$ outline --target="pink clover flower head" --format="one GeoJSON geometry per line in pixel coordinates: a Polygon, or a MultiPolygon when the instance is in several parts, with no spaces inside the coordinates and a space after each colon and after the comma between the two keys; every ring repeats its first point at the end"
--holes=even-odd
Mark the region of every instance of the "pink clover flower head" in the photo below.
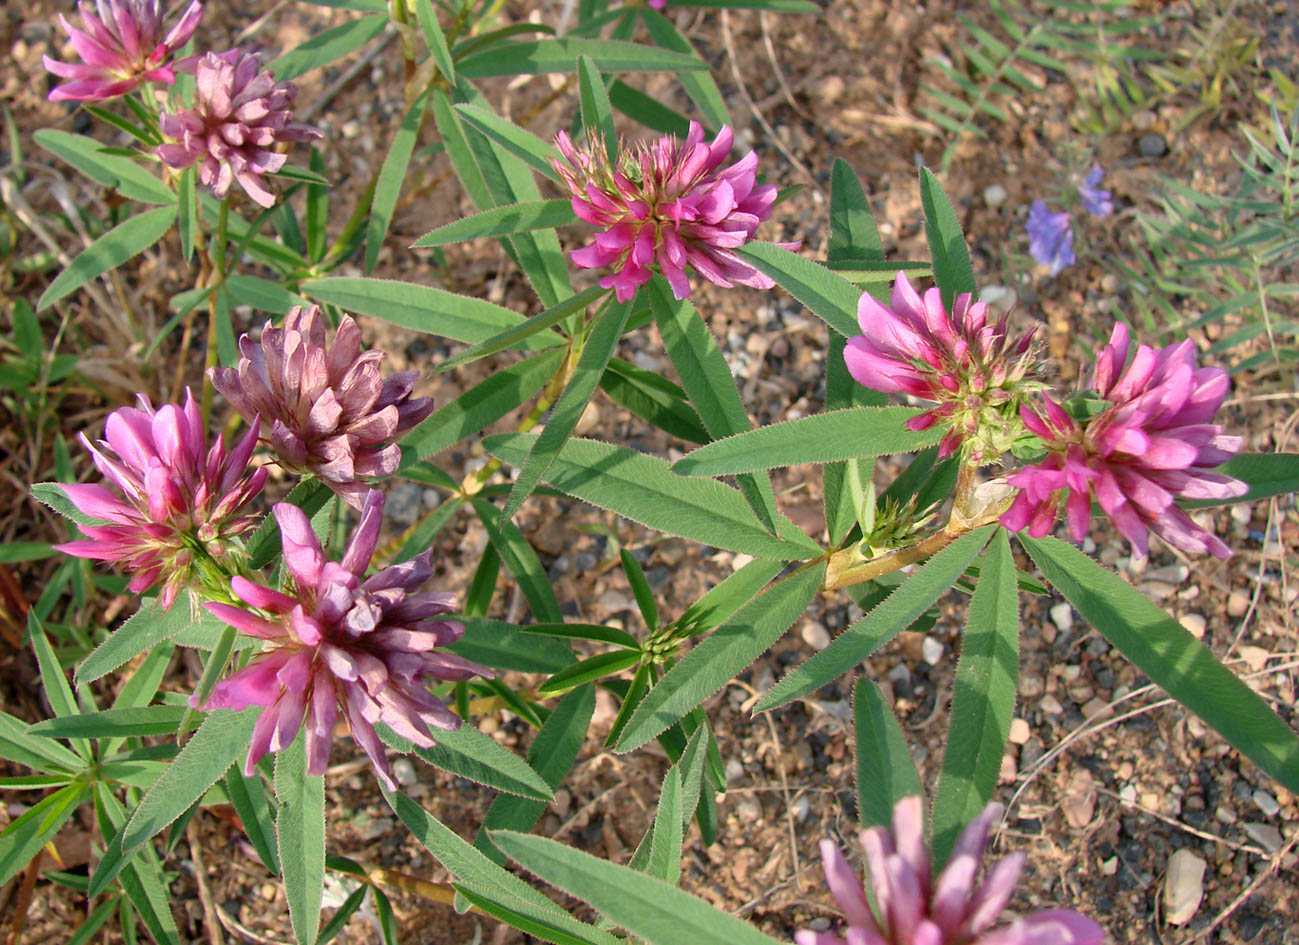
{"type": "MultiPolygon", "coordinates": [[[[441,649],[464,635],[464,624],[440,618],[455,608],[452,593],[416,591],[432,575],[431,549],[418,557],[365,576],[379,537],[384,496],[373,489],[364,501],[358,526],[340,562],[327,561],[308,517],[296,506],[282,502],[273,508],[280,530],[290,586],[283,593],[236,576],[230,588],[245,607],[213,602],[204,605],[209,612],[244,633],[264,641],[264,648],[247,666],[218,683],[201,709],[260,707],[244,768],[248,775],[264,755],[290,746],[303,724],[309,774],[323,774],[329,763],[334,725],[341,715],[388,790],[396,789],[376,727],[380,722],[421,748],[435,744],[431,729],[457,730],[462,721],[426,689],[427,680],[464,681],[476,675],[491,677],[490,670],[441,649]]],[[[196,694],[189,702],[198,709],[196,694]]]]}
{"type": "Polygon", "coordinates": [[[263,185],[262,176],[282,169],[288,158],[277,150],[277,145],[310,140],[322,136],[318,129],[292,122],[288,107],[296,95],[296,87],[290,82],[275,82],[272,72],[262,69],[258,55],[237,48],[220,53],[207,53],[195,63],[196,89],[194,107],[160,115],[160,129],[175,141],[160,145],[157,152],[164,163],[177,170],[199,163],[198,179],[219,198],[224,198],[236,180],[251,199],[264,208],[274,205],[275,195],[263,185]]]}
{"type": "Polygon", "coordinates": [[[1149,531],[1184,551],[1227,557],[1232,553],[1223,541],[1194,522],[1174,501],[1179,498],[1225,500],[1247,493],[1247,484],[1214,470],[1241,449],[1242,438],[1224,435],[1222,426],[1210,422],[1229,390],[1229,375],[1215,367],[1196,368],[1194,345],[1188,340],[1157,350],[1141,344],[1129,360],[1129,330],[1120,322],[1097,359],[1091,388],[1108,405],[1089,421],[1079,422],[1050,398],[1043,398],[1040,412],[1026,405],[1022,408],[1025,425],[1044,442],[1048,455],[1040,462],[1017,469],[1006,481],[1021,490],[1000,521],[1014,532],[1027,528],[1033,538],[1049,533],[1063,498],[1069,531],[1076,542],[1086,537],[1093,497],[1140,557],[1147,555],[1149,531]]]}
{"type": "Polygon", "coordinates": [[[238,340],[241,355],[236,368],[213,368],[210,375],[214,386],[248,422],[261,417],[262,432],[287,470],[314,474],[357,509],[369,489],[364,479],[394,474],[400,461],[400,449],[391,439],[417,425],[433,411],[432,398],[411,398],[418,371],[399,372],[383,378],[378,367],[384,355],[380,350],[361,351],[361,331],[351,316],[344,316],[331,343],[319,306],[292,308],[279,329],[267,322],[258,343],[245,334],[238,340]]]}
{"type": "Polygon", "coordinates": [[[230,539],[248,529],[257,519],[238,514],[261,489],[268,473],[265,468],[248,469],[256,443],[256,434],[247,435],[229,452],[221,435],[209,449],[199,409],[188,389],[184,405],[167,404],[155,410],[142,394],[139,407],[122,407],[108,416],[103,438],[96,447],[82,433],[80,438],[106,482],[61,485],[69,500],[84,514],[109,524],[81,526],[88,538],[54,546],[72,556],[113,562],[134,575],[128,589],[138,594],[161,583],[160,603],[165,610],[196,575],[202,580],[207,559],[219,560],[227,556],[230,539]]]}
{"type": "Polygon", "coordinates": [[[1037,387],[1037,354],[1031,330],[1013,338],[1008,330],[1008,316],[989,322],[987,306],[966,292],[955,299],[951,314],[947,313],[937,286],[920,295],[902,271],[898,272],[887,307],[865,292],[858,302],[858,321],[863,334],[848,339],[844,355],[849,372],[861,384],[876,391],[909,395],[939,404],[907,421],[911,430],[923,430],[939,422],[950,426],[939,450],[944,457],[966,443],[974,455],[998,455],[1008,449],[1018,427],[1016,411],[1023,395],[1037,387]]]}
{"type": "Polygon", "coordinates": [[[621,154],[616,165],[610,162],[600,141],[580,151],[562,130],[555,141],[565,160],[553,162],[571,192],[573,210],[583,220],[603,230],[591,244],[570,254],[579,268],[614,270],[599,281],[601,286],[614,289],[620,302],[630,300],[651,277],[650,267],[656,262],[678,300],[690,296],[687,266],[712,283],[726,287],[737,283],[767,290],[775,283],[733,252],[753,237],[759,224],[770,217],[777,191],[774,186],[756,184],[757,157],[753,152],[723,169],[733,143],[733,131],[724,125],[712,143],[705,142],[703,128],[693,121],[684,142],[670,135],[621,154]]]}
{"type": "Polygon", "coordinates": [[[899,800],[893,811],[892,828],[876,827],[861,832],[876,909],[872,908],[862,882],[833,841],[822,840],[821,850],[826,881],[847,923],[842,935],[801,930],[794,934],[797,945],[1101,945],[1104,931],[1094,921],[1068,909],[1042,910],[1014,920],[1011,924],[993,927],[1011,897],[1026,856],[1018,852],[993,863],[975,883],[992,824],[1002,816],[1002,806],[992,802],[961,833],[942,872],[932,879],[928,853],[924,844],[923,801],[918,795],[899,800]]]}
{"type": "Polygon", "coordinates": [[[164,6],[160,0],[96,0],[94,13],[87,2],[78,3],[83,28],[72,27],[61,14],[59,20],[81,62],[64,63],[47,56],[43,57],[45,68],[58,77],[69,80],[50,91],[49,100],[101,101],[127,94],[146,81],[173,85],[179,64],[171,62],[174,53],[186,44],[196,29],[203,14],[202,3],[193,0],[173,27],[163,35],[164,6]]]}

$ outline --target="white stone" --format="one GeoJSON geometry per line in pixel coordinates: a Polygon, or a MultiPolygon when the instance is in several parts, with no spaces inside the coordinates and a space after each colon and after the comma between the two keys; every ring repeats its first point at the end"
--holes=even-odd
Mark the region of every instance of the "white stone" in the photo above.
{"type": "Polygon", "coordinates": [[[980,292],[979,299],[1002,314],[1006,314],[1014,307],[1018,300],[1018,292],[1012,287],[995,284],[984,287],[980,292]]]}
{"type": "Polygon", "coordinates": [[[815,650],[822,650],[830,645],[831,637],[826,627],[818,621],[808,621],[801,630],[802,640],[815,650]]]}
{"type": "Polygon", "coordinates": [[[985,188],[983,195],[986,204],[990,207],[995,207],[1000,205],[1006,201],[1008,197],[1008,191],[1002,185],[994,183],[985,188]]]}
{"type": "Polygon", "coordinates": [[[1064,602],[1054,605],[1050,609],[1050,617],[1059,630],[1066,632],[1072,629],[1075,621],[1073,611],[1071,606],[1068,602],[1064,602]]]}
{"type": "Polygon", "coordinates": [[[1168,923],[1179,926],[1188,923],[1198,910],[1203,898],[1203,879],[1207,866],[1207,862],[1188,849],[1178,849],[1169,859],[1163,887],[1164,917],[1168,923]]]}
{"type": "Polygon", "coordinates": [[[1027,721],[1021,718],[1014,718],[1011,723],[1008,737],[1010,742],[1014,744],[1021,745],[1025,744],[1031,736],[1031,731],[1027,721]]]}
{"type": "Polygon", "coordinates": [[[922,657],[926,663],[936,666],[941,659],[944,651],[944,647],[942,643],[931,636],[926,636],[922,642],[922,657]]]}
{"type": "Polygon", "coordinates": [[[1253,792],[1253,799],[1255,803],[1264,814],[1269,817],[1274,817],[1280,811],[1280,806],[1274,797],[1270,794],[1262,789],[1258,789],[1253,792]]]}
{"type": "Polygon", "coordinates": [[[1249,608],[1251,600],[1249,596],[1239,591],[1235,591],[1230,594],[1227,603],[1227,609],[1228,615],[1234,618],[1238,618],[1243,617],[1249,608]]]}
{"type": "Polygon", "coordinates": [[[744,768],[741,762],[735,758],[731,758],[726,761],[724,772],[726,783],[737,781],[744,776],[744,768]]]}
{"type": "Polygon", "coordinates": [[[1063,711],[1063,707],[1059,701],[1051,694],[1044,695],[1039,703],[1042,711],[1050,715],[1060,715],[1063,711]]]}
{"type": "Polygon", "coordinates": [[[1203,638],[1206,630],[1206,620],[1202,615],[1196,614],[1185,614],[1179,620],[1179,624],[1198,640],[1203,638]]]}
{"type": "Polygon", "coordinates": [[[415,769],[412,762],[407,758],[403,757],[399,757],[392,762],[391,768],[394,779],[400,784],[404,786],[409,786],[415,783],[417,777],[415,769]]]}
{"type": "Polygon", "coordinates": [[[1254,822],[1246,822],[1241,825],[1246,835],[1263,847],[1266,852],[1274,853],[1281,848],[1284,843],[1284,838],[1278,829],[1273,825],[1254,822]]]}

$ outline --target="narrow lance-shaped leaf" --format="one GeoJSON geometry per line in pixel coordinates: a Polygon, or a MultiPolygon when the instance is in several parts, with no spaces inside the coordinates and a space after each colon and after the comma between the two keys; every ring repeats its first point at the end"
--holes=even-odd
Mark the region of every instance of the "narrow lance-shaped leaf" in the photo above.
{"type": "Polygon", "coordinates": [[[609,292],[598,286],[593,286],[562,301],[543,312],[529,318],[525,323],[503,331],[440,365],[437,372],[442,373],[469,362],[518,345],[525,339],[557,324],[575,314],[583,311],[609,292]]]}
{"type": "Polygon", "coordinates": [[[906,428],[906,422],[921,411],[907,407],[855,407],[772,424],[721,439],[692,451],[673,465],[673,471],[692,476],[716,476],[810,463],[825,463],[917,451],[938,441],[945,431],[939,426],[916,432],[906,428]]]}
{"type": "Polygon", "coordinates": [[[290,80],[340,59],[358,50],[381,32],[387,24],[387,15],[371,15],[347,22],[319,34],[296,46],[290,51],[272,61],[267,67],[279,81],[290,80]]]}
{"type": "Polygon", "coordinates": [[[468,843],[426,811],[414,800],[402,794],[385,793],[385,798],[399,818],[417,839],[457,880],[484,892],[502,895],[519,908],[531,919],[540,923],[545,928],[531,933],[555,942],[586,942],[595,945],[618,945],[619,940],[613,936],[577,920],[523,880],[504,869],[468,843]],[[565,934],[562,939],[547,933],[546,929],[565,934]]]}
{"type": "Polygon", "coordinates": [[[830,203],[830,232],[827,253],[828,261],[835,262],[854,260],[884,261],[885,257],[878,230],[865,193],[857,176],[850,165],[841,158],[836,158],[832,169],[830,203]]]}
{"type": "MultiPolygon", "coordinates": [[[[715,81],[708,71],[689,72],[677,71],[676,77],[703,117],[704,124],[714,132],[731,123],[724,99],[715,81]]],[[[681,34],[667,17],[647,5],[641,9],[641,17],[653,42],[656,46],[686,55],[699,56],[686,38],[681,34]]]]}
{"type": "Polygon", "coordinates": [[[276,822],[277,848],[282,869],[292,928],[299,945],[313,945],[318,931],[324,880],[326,835],[324,777],[307,773],[306,733],[299,733],[291,745],[275,754],[275,791],[279,804],[276,822]]]}
{"type": "Polygon", "coordinates": [[[727,943],[731,945],[773,945],[774,941],[752,926],[659,879],[602,860],[552,840],[499,830],[491,839],[512,858],[545,881],[591,904],[597,912],[652,945],[681,945],[688,942],[727,943]]]}
{"type": "Polygon", "coordinates": [[[856,319],[857,304],[862,291],[848,281],[814,262],[775,245],[758,241],[750,241],[735,252],[771,278],[836,332],[847,338],[860,334],[856,319]]]}
{"type": "Polygon", "coordinates": [[[579,55],[588,55],[599,70],[606,72],[707,70],[708,66],[702,59],[677,52],[618,40],[590,39],[566,37],[500,44],[466,57],[459,65],[460,75],[475,79],[493,76],[572,72],[579,55]]]}
{"type": "Polygon", "coordinates": [[[639,747],[699,705],[758,657],[798,619],[814,596],[824,574],[824,564],[819,562],[801,570],[770,587],[702,641],[673,666],[643,700],[624,730],[615,751],[627,752],[639,747]]]}
{"type": "Polygon", "coordinates": [[[37,308],[43,310],[76,290],[89,281],[120,265],[156,243],[170,228],[178,212],[173,205],[149,210],[132,217],[105,233],[93,242],[58,275],[41,296],[37,308]]]}
{"type": "Polygon", "coordinates": [[[455,731],[440,730],[434,731],[435,743],[432,748],[418,748],[382,724],[375,727],[385,742],[403,753],[413,753],[434,766],[495,789],[544,802],[552,799],[552,789],[524,760],[469,723],[464,723],[455,731]]]}
{"type": "MultiPolygon", "coordinates": [[[[470,344],[477,344],[504,330],[523,324],[526,318],[512,311],[485,301],[426,286],[389,280],[353,277],[334,277],[306,281],[300,287],[303,294],[319,302],[336,305],[349,312],[370,315],[400,326],[470,344]]],[[[560,344],[562,340],[552,332],[544,332],[520,342],[520,349],[538,350],[560,344]]]]}
{"type": "MultiPolygon", "coordinates": [[[[537,733],[529,747],[527,761],[553,790],[558,789],[574,763],[583,745],[595,707],[595,690],[593,686],[585,686],[569,693],[560,700],[537,733]]],[[[497,796],[488,810],[475,844],[494,860],[504,865],[505,857],[490,842],[487,831],[499,829],[530,831],[545,810],[545,802],[503,795],[497,796]]]]}
{"type": "Polygon", "coordinates": [[[37,144],[66,161],[82,173],[107,187],[114,188],[127,198],[152,204],[175,205],[176,197],[164,183],[131,158],[122,155],[105,152],[103,144],[88,137],[43,127],[32,135],[37,144]]]}
{"type": "Polygon", "coordinates": [[[922,204],[925,216],[925,227],[935,276],[945,308],[951,312],[956,295],[963,293],[974,293],[976,289],[973,271],[964,237],[952,206],[933,172],[923,166],[920,170],[920,184],[922,204]]]}
{"type": "MultiPolygon", "coordinates": [[[[142,799],[123,829],[122,841],[124,850],[135,849],[182,814],[216,782],[236,759],[247,751],[257,712],[238,713],[228,710],[218,710],[208,714],[201,725],[170,766],[142,799]]],[[[92,882],[91,895],[98,894],[111,877],[101,878],[98,870],[92,882]]]]}
{"type": "Polygon", "coordinates": [[[831,644],[785,676],[758,703],[755,711],[764,711],[787,703],[837,678],[904,629],[950,588],[990,538],[995,526],[986,526],[963,535],[928,559],[880,604],[834,639],[831,644]]]}
{"type": "Polygon", "coordinates": [[[427,90],[415,99],[394,136],[376,182],[366,232],[365,270],[367,274],[373,270],[387,233],[418,137],[430,94],[427,90]]]}
{"type": "Polygon", "coordinates": [[[602,141],[608,159],[611,164],[617,161],[618,147],[618,137],[615,127],[605,81],[589,56],[579,55],[577,62],[577,69],[582,122],[587,131],[588,137],[602,141]]]}
{"type": "Polygon", "coordinates": [[[551,350],[540,353],[490,374],[486,379],[440,407],[404,437],[400,444],[402,455],[399,473],[454,445],[467,437],[477,433],[526,402],[541,389],[558,368],[564,354],[563,350],[551,350]]]}
{"type": "MultiPolygon", "coordinates": [[[[858,479],[870,480],[871,467],[858,459],[824,464],[822,471],[825,519],[832,548],[841,544],[854,524],[856,513],[853,490],[850,485],[849,464],[856,464],[858,479]]],[[[842,336],[831,334],[826,362],[826,387],[825,404],[827,412],[855,406],[879,407],[886,403],[886,396],[856,383],[849,373],[843,358],[846,341],[842,336]]]]}
{"type": "MultiPolygon", "coordinates": [[[[750,430],[751,424],[726,361],[700,316],[688,299],[676,300],[663,278],[655,276],[648,285],[653,312],[671,359],[691,400],[712,437],[724,437],[750,430]]],[[[775,531],[776,506],[774,494],[766,475],[744,475],[737,480],[737,484],[761,521],[771,531],[775,531]]]]}
{"type": "Polygon", "coordinates": [[[476,497],[472,501],[473,508],[486,528],[489,539],[520,587],[536,619],[554,623],[563,622],[561,609],[545,571],[531,545],[516,526],[484,499],[476,497]]]}
{"type": "Polygon", "coordinates": [[[480,212],[434,229],[412,244],[412,248],[439,246],[485,237],[504,236],[522,232],[568,225],[576,222],[577,218],[568,199],[556,198],[511,204],[480,212]]]}
{"type": "Polygon", "coordinates": [[[1084,618],[1152,680],[1223,735],[1234,746],[1290,791],[1299,791],[1299,736],[1199,641],[1135,589],[1072,546],[1053,538],[1032,539],[1022,533],[1018,538],[1048,580],[1084,618]]]}
{"type": "MultiPolygon", "coordinates": [[[[796,560],[818,555],[822,549],[788,520],[781,516],[779,538],[768,534],[738,491],[713,480],[689,479],[672,474],[666,462],[628,449],[588,440],[570,439],[565,443],[545,477],[556,489],[659,531],[758,557],[796,560]]],[[[484,445],[492,454],[513,465],[522,464],[536,440],[536,434],[503,434],[485,438],[484,445]]]]}
{"type": "Polygon", "coordinates": [[[416,16],[435,63],[450,86],[454,87],[456,83],[455,67],[447,43],[446,37],[437,18],[436,10],[431,0],[416,0],[415,5],[416,16]]]}
{"type": "Polygon", "coordinates": [[[556,181],[561,180],[553,162],[562,156],[555,148],[535,134],[485,108],[469,104],[459,104],[453,107],[467,123],[539,174],[556,181]]]}
{"type": "Polygon", "coordinates": [[[553,408],[550,419],[523,463],[501,515],[503,521],[509,521],[544,476],[573,430],[592,395],[621,336],[632,306],[631,301],[623,302],[611,300],[588,338],[572,377],[553,408]]]}
{"type": "Polygon", "coordinates": [[[861,827],[890,825],[894,805],[904,797],[924,793],[903,732],[894,714],[875,683],[867,678],[858,679],[854,689],[853,707],[858,811],[861,827]]]}
{"type": "Polygon", "coordinates": [[[935,869],[941,869],[960,830],[984,808],[995,790],[1014,708],[1018,665],[1019,614],[1014,562],[1004,528],[994,535],[982,560],[977,587],[970,604],[955,681],[955,689],[943,763],[931,818],[935,869]]]}

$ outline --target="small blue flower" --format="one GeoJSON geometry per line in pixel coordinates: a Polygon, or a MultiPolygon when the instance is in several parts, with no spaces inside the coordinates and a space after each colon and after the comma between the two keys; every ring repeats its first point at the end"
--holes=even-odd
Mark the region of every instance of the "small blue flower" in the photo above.
{"type": "Polygon", "coordinates": [[[1084,208],[1090,213],[1098,217],[1106,217],[1113,213],[1114,207],[1111,191],[1098,189],[1105,172],[1101,165],[1094,165],[1080,186],[1078,192],[1084,208]]]}
{"type": "Polygon", "coordinates": [[[1053,277],[1076,260],[1072,247],[1072,230],[1070,213],[1065,212],[1054,214],[1050,212],[1045,202],[1039,199],[1033,201],[1026,224],[1026,229],[1030,238],[1030,254],[1040,264],[1050,266],[1050,273],[1053,277]]]}

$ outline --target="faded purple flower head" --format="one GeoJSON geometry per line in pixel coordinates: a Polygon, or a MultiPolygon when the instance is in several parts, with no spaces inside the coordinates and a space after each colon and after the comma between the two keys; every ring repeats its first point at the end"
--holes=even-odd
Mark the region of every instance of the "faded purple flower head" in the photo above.
{"type": "Polygon", "coordinates": [[[332,343],[327,340],[325,321],[318,306],[292,308],[279,329],[267,322],[258,343],[245,334],[239,340],[241,357],[236,368],[212,368],[210,375],[214,386],[248,422],[260,415],[263,433],[285,467],[298,473],[312,472],[357,509],[368,489],[366,478],[392,475],[400,461],[400,449],[390,439],[416,425],[434,410],[431,398],[411,398],[418,371],[399,372],[383,378],[378,367],[385,353],[375,350],[362,352],[360,330],[350,315],[342,318],[332,343]]]}
{"type": "Polygon", "coordinates": [[[189,5],[171,30],[163,34],[163,5],[161,0],[96,0],[95,13],[86,2],[78,3],[83,29],[74,28],[60,13],[59,20],[81,62],[65,64],[44,55],[43,60],[46,70],[69,81],[50,91],[49,100],[101,101],[126,94],[146,81],[173,85],[179,64],[171,62],[172,55],[187,42],[197,28],[203,12],[201,3],[196,0],[189,5]]]}
{"type": "Polygon", "coordinates": [[[256,520],[238,513],[261,490],[267,475],[266,468],[248,469],[257,438],[250,433],[229,453],[220,434],[209,450],[198,406],[187,389],[185,405],[166,404],[155,411],[146,397],[140,396],[140,407],[123,407],[109,415],[99,447],[80,435],[98,470],[117,492],[102,483],[70,484],[60,487],[81,513],[111,524],[80,527],[89,538],[54,546],[72,556],[115,562],[134,575],[128,588],[136,594],[161,583],[161,605],[167,609],[205,563],[204,558],[219,560],[226,556],[228,540],[249,528],[256,520]]]}
{"type": "Polygon", "coordinates": [[[1001,520],[1009,528],[1038,538],[1050,531],[1066,488],[1065,511],[1071,537],[1080,542],[1087,532],[1093,497],[1140,556],[1147,555],[1150,530],[1181,550],[1227,557],[1231,552],[1224,542],[1195,523],[1174,501],[1179,498],[1224,500],[1245,494],[1246,484],[1214,470],[1240,449],[1242,438],[1224,435],[1221,425],[1210,423],[1230,388],[1227,373],[1215,367],[1196,368],[1193,342],[1187,340],[1156,351],[1142,344],[1129,361],[1129,332],[1120,322],[1097,360],[1091,387],[1106,406],[1088,422],[1077,421],[1049,397],[1042,400],[1043,415],[1025,405],[1022,416],[1027,427],[1042,440],[1049,454],[1043,460],[1015,471],[1006,481],[1021,490],[1001,520]]]}
{"type": "Polygon", "coordinates": [[[616,166],[609,161],[601,141],[580,151],[562,130],[555,141],[567,162],[557,160],[553,163],[571,191],[574,212],[586,222],[603,229],[591,244],[570,254],[578,267],[614,269],[600,280],[602,287],[615,289],[618,300],[627,302],[651,276],[650,266],[657,263],[677,299],[687,298],[691,292],[685,269],[688,265],[711,283],[728,287],[736,282],[765,290],[775,283],[732,252],[753,237],[759,224],[770,217],[777,188],[756,183],[756,154],[750,152],[723,170],[734,138],[730,127],[723,127],[711,144],[705,142],[703,128],[693,121],[684,142],[670,135],[632,151],[622,150],[616,166]]]}
{"type": "Polygon", "coordinates": [[[435,744],[430,728],[457,730],[462,721],[426,689],[428,679],[458,681],[492,674],[485,668],[439,648],[456,641],[464,634],[464,624],[438,618],[454,608],[454,595],[444,592],[415,592],[432,574],[431,549],[418,557],[365,576],[379,537],[384,496],[375,490],[365,498],[358,526],[340,563],[327,561],[308,517],[297,507],[283,502],[274,507],[291,584],[286,594],[236,576],[230,587],[247,608],[212,602],[203,605],[215,616],[243,632],[264,641],[265,648],[247,666],[218,683],[202,709],[261,707],[244,768],[249,776],[260,757],[290,745],[304,722],[309,774],[324,774],[330,754],[334,724],[341,712],[354,739],[372,760],[378,777],[390,791],[396,789],[375,724],[382,723],[421,748],[435,744]]]}
{"type": "Polygon", "coordinates": [[[1024,394],[1035,387],[1037,362],[1032,330],[1016,337],[1009,335],[1007,315],[989,323],[987,306],[965,293],[956,297],[951,315],[947,313],[938,287],[929,288],[922,297],[910,283],[904,271],[899,271],[893,286],[891,304],[887,307],[865,292],[858,302],[858,320],[863,333],[848,340],[843,357],[851,374],[861,384],[878,392],[907,394],[939,403],[907,422],[908,429],[922,430],[941,422],[951,426],[939,449],[945,457],[967,441],[995,454],[1009,448],[1008,437],[1017,425],[1016,409],[1024,394]]]}
{"type": "Polygon", "coordinates": [[[1099,185],[1105,174],[1104,169],[1099,165],[1094,165],[1079,186],[1079,196],[1086,211],[1091,214],[1098,217],[1107,217],[1113,213],[1114,207],[1111,191],[1100,189],[1099,185]]]}
{"type": "Polygon", "coordinates": [[[1076,261],[1072,246],[1073,235],[1070,214],[1066,212],[1052,214],[1044,201],[1037,199],[1032,202],[1026,225],[1030,240],[1030,254],[1039,264],[1049,266],[1051,276],[1055,275],[1076,261]]]}
{"type": "Polygon", "coordinates": [[[986,850],[990,826],[1001,817],[1002,807],[994,802],[965,827],[953,847],[949,861],[938,877],[932,879],[929,857],[924,841],[923,802],[919,795],[904,798],[894,807],[892,830],[879,826],[861,832],[875,905],[873,910],[861,880],[833,841],[822,840],[821,851],[827,883],[847,923],[842,935],[801,930],[795,933],[797,945],[1101,945],[1104,931],[1093,921],[1068,909],[1043,910],[1014,920],[1011,924],[992,928],[1011,897],[1026,857],[1021,851],[995,862],[976,885],[980,862],[986,850]]]}
{"type": "Polygon", "coordinates": [[[159,145],[158,156],[171,167],[181,169],[200,161],[199,180],[221,198],[226,197],[232,182],[237,181],[250,198],[263,207],[272,207],[276,197],[263,185],[262,176],[280,170],[288,158],[276,150],[277,144],[306,141],[322,136],[318,129],[292,122],[288,107],[297,93],[293,83],[275,81],[271,71],[262,70],[258,55],[237,48],[220,53],[210,52],[198,59],[195,69],[196,89],[194,108],[160,116],[161,131],[179,142],[159,145]]]}

